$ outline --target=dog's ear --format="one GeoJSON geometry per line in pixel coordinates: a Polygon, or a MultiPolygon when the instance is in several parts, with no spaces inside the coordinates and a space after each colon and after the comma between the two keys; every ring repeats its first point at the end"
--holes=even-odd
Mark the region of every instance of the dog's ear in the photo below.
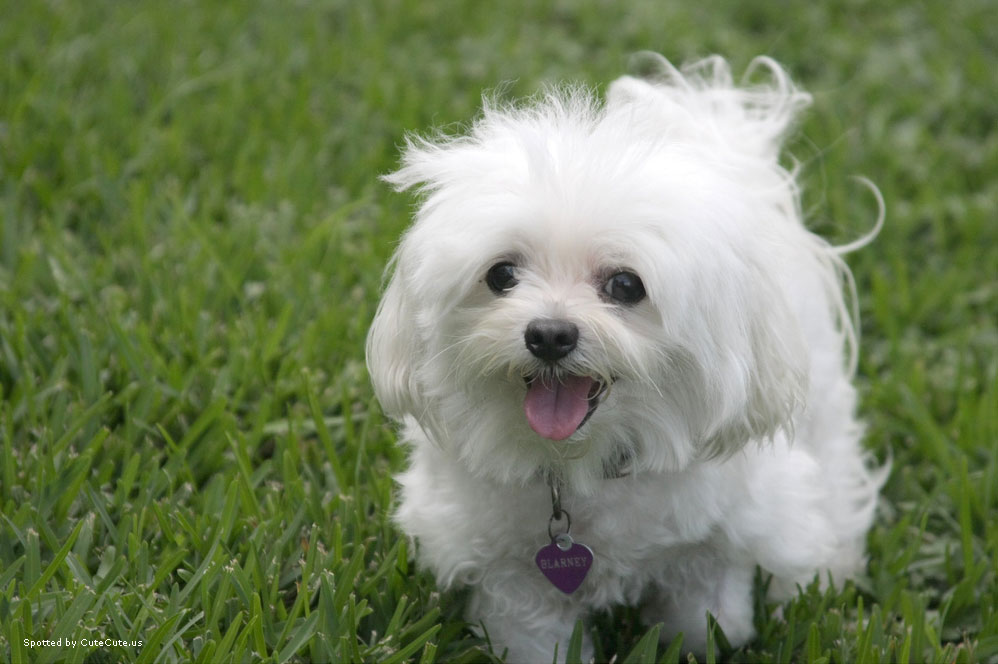
{"type": "Polygon", "coordinates": [[[792,418],[804,406],[808,380],[808,354],[802,332],[784,297],[775,286],[767,286],[763,280],[748,297],[738,333],[728,337],[719,355],[725,358],[719,373],[714,379],[721,392],[719,412],[726,413],[726,417],[712,422],[706,436],[706,452],[711,455],[732,453],[751,440],[760,441],[769,439],[781,430],[792,436],[792,418]]]}
{"type": "MultiPolygon", "coordinates": [[[[419,356],[419,350],[414,323],[414,313],[405,293],[405,282],[395,274],[389,281],[376,313],[368,334],[366,346],[366,357],[368,369],[375,391],[384,412],[391,417],[398,419],[407,414],[419,415],[421,396],[414,369],[419,356]]],[[[397,267],[398,256],[388,267],[390,271],[397,267]]]]}
{"type": "Polygon", "coordinates": [[[800,326],[781,295],[774,293],[756,304],[762,310],[751,319],[749,329],[751,355],[754,366],[750,374],[746,426],[752,438],[765,438],[788,426],[797,410],[804,405],[808,379],[808,354],[800,326]]]}

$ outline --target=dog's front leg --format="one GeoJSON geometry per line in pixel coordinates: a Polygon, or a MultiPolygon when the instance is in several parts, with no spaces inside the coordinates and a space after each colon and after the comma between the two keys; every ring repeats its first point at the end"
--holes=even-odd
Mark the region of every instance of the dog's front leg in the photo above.
{"type": "MultiPolygon", "coordinates": [[[[473,625],[483,627],[495,653],[501,654],[506,650],[506,661],[513,662],[550,664],[554,660],[555,648],[557,644],[558,662],[563,661],[575,623],[584,613],[584,609],[579,603],[551,588],[540,585],[536,580],[525,580],[521,575],[490,575],[473,590],[465,618],[473,625]]],[[[593,648],[588,635],[584,635],[582,661],[591,661],[593,654],[593,648]]]]}
{"type": "Polygon", "coordinates": [[[705,655],[708,638],[708,626],[706,615],[709,611],[714,616],[732,645],[739,646],[754,636],[752,597],[752,587],[754,568],[750,561],[732,561],[723,556],[706,555],[689,560],[684,564],[676,564],[643,605],[642,618],[648,625],[663,621],[662,641],[668,643],[681,632],[684,636],[683,649],[701,656],[705,655]]]}

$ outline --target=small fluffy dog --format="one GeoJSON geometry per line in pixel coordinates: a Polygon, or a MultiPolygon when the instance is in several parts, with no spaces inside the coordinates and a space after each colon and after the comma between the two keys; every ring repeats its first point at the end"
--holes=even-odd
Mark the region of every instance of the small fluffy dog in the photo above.
{"type": "Polygon", "coordinates": [[[367,361],[383,411],[402,422],[401,437],[411,449],[410,468],[397,478],[402,488],[396,523],[418,542],[418,558],[444,588],[471,587],[467,620],[484,627],[493,645],[513,661],[550,661],[557,645],[563,654],[575,621],[587,613],[623,603],[641,606],[648,624],[664,622],[664,640],[682,631],[686,649],[704,652],[710,611],[733,645],[753,637],[752,580],[757,566],[771,577],[770,596],[783,599],[816,575],[840,581],[860,570],[883,471],[872,469],[859,444],[862,428],[854,414],[855,332],[842,287],[852,283],[839,255],[863,242],[834,249],[803,226],[795,176],[779,164],[780,143],[809,97],[795,88],[779,65],[763,57],[753,64],[768,71],[764,85],[736,86],[725,61],[714,57],[677,70],[660,58],[658,74],[649,79],[622,77],[610,86],[605,103],[581,87],[561,88],[520,106],[489,103],[465,136],[408,140],[400,170],[385,178],[400,190],[418,187],[422,202],[392,261],[391,276],[368,337],[367,361]]]}

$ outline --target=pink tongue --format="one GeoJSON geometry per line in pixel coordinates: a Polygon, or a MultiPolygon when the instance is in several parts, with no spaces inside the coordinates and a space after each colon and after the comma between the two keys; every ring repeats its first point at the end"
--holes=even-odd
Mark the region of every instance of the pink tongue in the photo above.
{"type": "Polygon", "coordinates": [[[595,381],[589,376],[567,376],[559,381],[536,379],[529,387],[524,403],[526,417],[532,429],[541,436],[554,440],[562,440],[569,437],[578,429],[589,409],[588,395],[595,381]]]}

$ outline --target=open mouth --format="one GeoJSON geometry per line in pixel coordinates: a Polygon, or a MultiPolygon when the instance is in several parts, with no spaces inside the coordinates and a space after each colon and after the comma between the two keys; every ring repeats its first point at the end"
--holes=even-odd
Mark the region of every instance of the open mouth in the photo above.
{"type": "Polygon", "coordinates": [[[553,440],[563,440],[569,437],[585,424],[597,408],[607,388],[607,383],[593,377],[570,375],[557,377],[549,374],[536,374],[526,378],[527,392],[524,402],[524,409],[527,420],[532,429],[541,436],[553,440]]]}

